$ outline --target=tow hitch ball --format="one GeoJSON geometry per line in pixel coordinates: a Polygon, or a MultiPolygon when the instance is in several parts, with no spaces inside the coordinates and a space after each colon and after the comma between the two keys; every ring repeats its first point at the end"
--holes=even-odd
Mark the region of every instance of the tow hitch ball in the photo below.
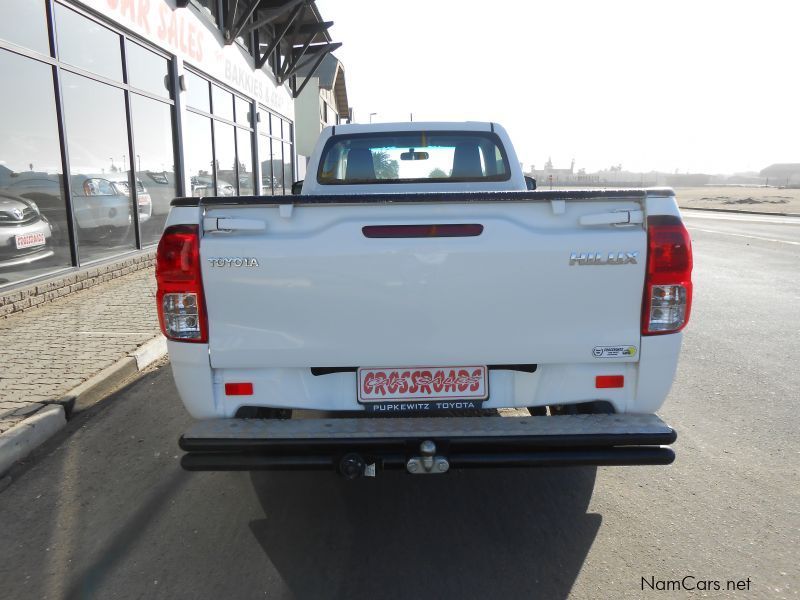
{"type": "Polygon", "coordinates": [[[435,474],[444,473],[449,470],[449,463],[445,457],[441,456],[436,456],[436,446],[434,442],[430,440],[425,440],[420,445],[420,450],[421,456],[417,457],[413,457],[408,460],[406,466],[409,473],[414,474],[435,474]]]}

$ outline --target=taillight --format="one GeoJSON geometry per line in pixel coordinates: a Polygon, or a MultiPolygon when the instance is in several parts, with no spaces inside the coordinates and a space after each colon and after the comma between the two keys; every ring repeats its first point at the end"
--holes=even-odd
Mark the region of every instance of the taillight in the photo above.
{"type": "Polygon", "coordinates": [[[208,341],[207,319],[203,292],[199,251],[199,230],[197,225],[174,225],[166,228],[158,245],[156,260],[157,300],[157,309],[162,332],[169,340],[204,343],[208,341]]]}
{"type": "Polygon", "coordinates": [[[668,215],[648,216],[648,241],[647,266],[642,319],[642,335],[653,335],[679,332],[689,321],[692,297],[692,254],[690,237],[679,217],[668,215]]]}

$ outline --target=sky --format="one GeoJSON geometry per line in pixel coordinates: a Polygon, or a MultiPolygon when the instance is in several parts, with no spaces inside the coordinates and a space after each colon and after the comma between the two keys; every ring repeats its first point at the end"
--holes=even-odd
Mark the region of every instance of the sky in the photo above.
{"type": "Polygon", "coordinates": [[[542,168],[550,156],[555,167],[568,167],[572,159],[588,172],[621,164],[625,170],[642,171],[729,173],[759,170],[775,162],[800,162],[800,0],[672,0],[659,2],[636,0],[515,0],[316,0],[324,20],[333,20],[332,38],[344,45],[335,53],[345,66],[348,95],[357,122],[380,121],[433,120],[495,121],[507,128],[524,168],[542,168]]]}

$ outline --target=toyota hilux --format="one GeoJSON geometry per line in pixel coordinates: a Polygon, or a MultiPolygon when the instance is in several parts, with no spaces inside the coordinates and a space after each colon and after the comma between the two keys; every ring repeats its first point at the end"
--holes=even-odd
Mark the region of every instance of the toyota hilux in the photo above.
{"type": "Polygon", "coordinates": [[[413,474],[439,474],[457,468],[563,465],[670,464],[675,431],[656,415],[670,390],[692,301],[692,248],[671,189],[535,190],[535,182],[524,175],[507,132],[497,123],[413,123],[336,125],[323,130],[296,195],[176,198],[157,252],[158,312],[180,398],[196,421],[180,438],[184,467],[191,470],[334,469],[349,478],[375,474],[379,469],[404,469],[413,474]]]}

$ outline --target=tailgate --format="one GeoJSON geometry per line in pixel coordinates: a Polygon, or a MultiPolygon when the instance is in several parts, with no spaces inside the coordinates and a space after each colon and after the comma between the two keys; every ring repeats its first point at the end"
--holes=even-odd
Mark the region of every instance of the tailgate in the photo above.
{"type": "Polygon", "coordinates": [[[589,198],[555,202],[534,200],[511,202],[375,202],[302,204],[302,196],[293,210],[262,204],[206,205],[201,250],[203,280],[209,319],[210,361],[214,368],[402,366],[591,362],[596,360],[628,362],[637,361],[647,236],[641,223],[624,225],[603,224],[613,212],[629,211],[640,219],[643,193],[634,198],[589,198]],[[480,235],[445,237],[366,237],[365,226],[480,224],[480,235]],[[600,255],[601,261],[570,260],[591,253],[600,255]]]}

